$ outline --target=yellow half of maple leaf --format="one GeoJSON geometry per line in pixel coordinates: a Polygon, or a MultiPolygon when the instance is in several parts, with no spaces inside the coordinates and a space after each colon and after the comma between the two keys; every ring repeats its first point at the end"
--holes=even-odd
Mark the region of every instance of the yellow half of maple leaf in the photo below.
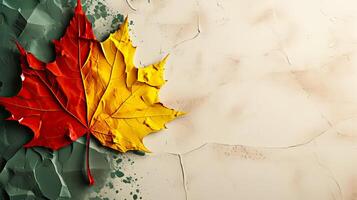
{"type": "Polygon", "coordinates": [[[119,30],[112,34],[103,43],[95,43],[85,64],[82,69],[82,76],[86,94],[88,127],[89,126],[91,132],[103,145],[122,152],[133,150],[150,151],[143,145],[143,138],[147,135],[165,128],[165,124],[184,113],[167,108],[159,101],[158,94],[161,86],[165,83],[164,76],[164,66],[167,57],[158,63],[141,68],[135,68],[134,63],[135,47],[133,47],[129,34],[128,25],[128,19],[120,26],[119,30]]]}

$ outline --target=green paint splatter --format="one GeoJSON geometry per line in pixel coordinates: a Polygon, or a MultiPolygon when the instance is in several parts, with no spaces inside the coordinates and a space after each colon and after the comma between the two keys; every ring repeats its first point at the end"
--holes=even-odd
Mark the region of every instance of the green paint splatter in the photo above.
{"type": "Polygon", "coordinates": [[[130,195],[132,198],[134,194],[136,195],[138,199],[142,198],[140,194],[139,186],[141,185],[137,182],[139,182],[139,178],[135,172],[133,172],[132,167],[132,163],[135,163],[135,160],[137,156],[134,152],[130,152],[126,154],[121,154],[115,155],[111,157],[114,170],[111,173],[110,178],[106,187],[104,191],[112,191],[111,195],[109,196],[116,196],[117,194],[121,194],[124,196],[130,195]],[[125,195],[119,191],[124,191],[129,192],[130,190],[130,193],[125,195]],[[114,191],[110,190],[112,186],[117,189],[114,191]]]}

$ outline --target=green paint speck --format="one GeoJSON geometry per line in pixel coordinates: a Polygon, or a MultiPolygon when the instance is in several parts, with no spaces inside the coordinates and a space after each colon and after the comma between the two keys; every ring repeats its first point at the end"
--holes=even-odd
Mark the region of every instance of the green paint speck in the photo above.
{"type": "Polygon", "coordinates": [[[121,160],[120,158],[116,160],[116,163],[119,164],[122,162],[122,158],[121,160]]]}
{"type": "Polygon", "coordinates": [[[116,176],[120,178],[124,176],[124,173],[118,170],[116,170],[115,173],[116,176]]]}

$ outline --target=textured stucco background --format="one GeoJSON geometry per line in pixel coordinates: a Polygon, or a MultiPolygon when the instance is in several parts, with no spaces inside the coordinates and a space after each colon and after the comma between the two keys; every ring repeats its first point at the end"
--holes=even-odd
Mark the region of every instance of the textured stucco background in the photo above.
{"type": "Polygon", "coordinates": [[[137,63],[148,64],[170,53],[166,75],[168,82],[161,94],[162,101],[170,106],[189,112],[187,116],[169,124],[167,130],[149,137],[145,141],[154,154],[139,159],[137,167],[149,174],[143,181],[143,197],[150,199],[237,199],[258,200],[262,199],[277,200],[357,199],[356,184],[357,150],[357,48],[357,7],[355,1],[341,0],[304,0],[296,1],[274,0],[193,0],[129,1],[132,8],[123,2],[108,0],[110,7],[130,17],[135,22],[132,29],[135,43],[138,47],[137,63]]]}

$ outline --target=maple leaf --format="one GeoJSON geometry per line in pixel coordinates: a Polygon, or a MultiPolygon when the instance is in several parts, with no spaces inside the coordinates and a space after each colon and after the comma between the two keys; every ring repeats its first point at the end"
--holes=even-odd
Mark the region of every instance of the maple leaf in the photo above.
{"type": "Polygon", "coordinates": [[[23,81],[21,91],[14,97],[0,97],[0,103],[13,114],[9,119],[18,121],[32,130],[34,134],[33,138],[25,147],[41,146],[56,150],[69,144],[86,134],[87,138],[87,172],[89,183],[93,184],[94,180],[90,173],[88,148],[91,134],[105,146],[123,152],[133,150],[150,151],[143,145],[143,138],[147,135],[165,128],[165,124],[184,113],[167,108],[159,102],[158,94],[161,87],[165,82],[163,76],[166,57],[158,63],[142,68],[135,68],[134,63],[135,48],[132,44],[129,35],[127,18],[118,31],[112,34],[102,43],[96,41],[91,25],[83,12],[80,0],[77,0],[77,6],[73,17],[63,37],[58,41],[54,41],[56,54],[56,60],[50,63],[43,63],[32,54],[27,52],[17,43],[21,56],[21,64],[23,81]]]}

